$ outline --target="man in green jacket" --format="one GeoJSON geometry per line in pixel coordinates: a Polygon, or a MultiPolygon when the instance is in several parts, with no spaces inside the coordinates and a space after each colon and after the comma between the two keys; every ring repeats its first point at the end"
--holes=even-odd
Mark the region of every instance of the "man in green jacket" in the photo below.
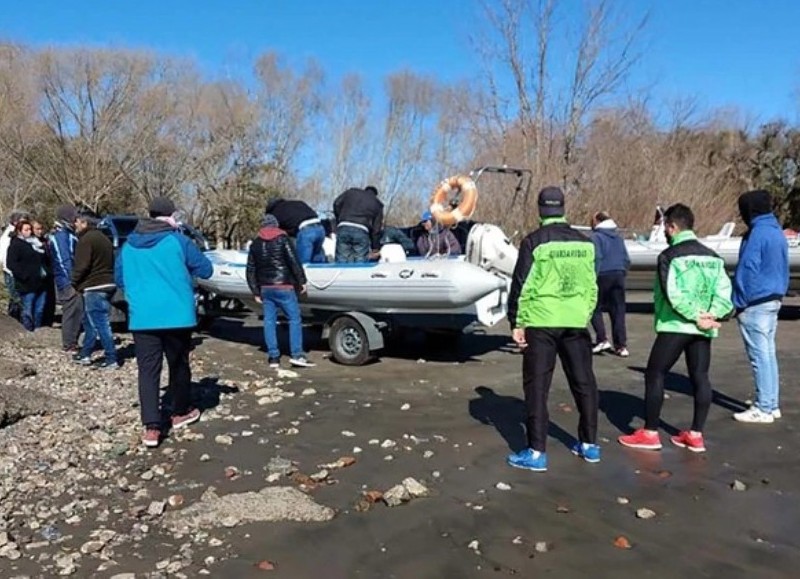
{"type": "Polygon", "coordinates": [[[645,374],[645,426],[629,435],[621,436],[618,440],[623,446],[648,450],[659,450],[663,447],[657,430],[664,397],[664,377],[684,353],[694,395],[694,414],[691,429],[671,437],[672,444],[696,452],[705,452],[705,448],[702,432],[712,400],[712,388],[708,377],[711,355],[711,340],[718,335],[719,320],[727,319],[734,312],[731,297],[731,283],[724,267],[724,261],[713,251],[699,242],[693,232],[694,216],[690,208],[681,204],[675,204],[664,213],[665,231],[670,246],[659,255],[654,293],[656,339],[652,347],[645,374]]]}
{"type": "Polygon", "coordinates": [[[595,308],[597,297],[595,247],[591,240],[570,226],[564,217],[564,194],[558,187],[548,187],[539,192],[538,201],[541,227],[527,236],[522,242],[514,272],[508,303],[508,315],[513,338],[523,352],[523,386],[527,411],[526,424],[528,447],[507,457],[509,466],[540,472],[547,471],[546,441],[549,422],[547,400],[556,360],[560,359],[580,416],[577,442],[571,451],[589,462],[599,462],[600,449],[596,442],[598,405],[598,391],[592,365],[592,344],[587,325],[595,308]]]}

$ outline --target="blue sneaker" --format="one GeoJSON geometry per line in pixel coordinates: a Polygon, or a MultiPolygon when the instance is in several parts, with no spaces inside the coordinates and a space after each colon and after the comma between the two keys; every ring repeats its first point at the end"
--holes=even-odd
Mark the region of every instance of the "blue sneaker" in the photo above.
{"type": "Polygon", "coordinates": [[[600,462],[601,454],[601,450],[599,445],[586,443],[576,442],[571,449],[573,454],[582,458],[587,462],[594,463],[600,462]]]}
{"type": "Polygon", "coordinates": [[[507,463],[512,467],[539,472],[545,472],[547,469],[547,457],[546,453],[533,450],[529,448],[516,453],[509,454],[507,457],[507,463]]]}

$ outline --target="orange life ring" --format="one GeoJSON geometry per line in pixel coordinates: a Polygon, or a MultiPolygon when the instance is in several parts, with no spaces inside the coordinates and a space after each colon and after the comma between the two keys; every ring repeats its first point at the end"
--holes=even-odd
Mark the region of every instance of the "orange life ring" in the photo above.
{"type": "Polygon", "coordinates": [[[478,193],[475,182],[467,176],[457,175],[442,181],[434,192],[431,201],[430,211],[436,222],[446,227],[451,227],[462,221],[471,217],[476,208],[478,193]],[[448,199],[456,192],[460,193],[461,198],[457,207],[451,210],[447,209],[448,199]]]}

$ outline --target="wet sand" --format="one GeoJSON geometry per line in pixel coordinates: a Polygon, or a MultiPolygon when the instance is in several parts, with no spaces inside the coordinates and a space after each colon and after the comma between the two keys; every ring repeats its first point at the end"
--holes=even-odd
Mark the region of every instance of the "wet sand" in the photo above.
{"type": "MultiPolygon", "coordinates": [[[[783,419],[772,425],[741,425],[730,419],[752,392],[752,380],[735,323],[727,324],[713,347],[712,380],[716,393],[706,429],[707,454],[695,455],[668,444],[667,433],[687,427],[693,407],[682,361],[668,381],[663,417],[665,450],[651,453],[621,448],[614,439],[642,421],[643,369],[653,337],[647,303],[639,303],[628,318],[631,355],[627,360],[607,355],[594,358],[602,402],[599,432],[603,446],[603,462],[593,466],[576,459],[568,450],[578,422],[562,371],[557,369],[550,398],[549,472],[540,474],[507,468],[504,455],[524,443],[519,355],[512,351],[504,329],[467,337],[449,351],[430,352],[422,341],[407,343],[367,367],[349,368],[331,363],[318,343],[310,342],[317,368],[302,370],[290,389],[315,388],[317,395],[287,399],[278,406],[257,407],[252,396],[233,394],[234,412],[247,412],[260,427],[256,437],[239,439],[229,448],[213,444],[214,435],[229,431],[230,424],[208,421],[198,428],[206,440],[192,444],[181,469],[185,477],[217,486],[221,493],[256,490],[264,486],[263,467],[273,455],[293,459],[306,475],[341,456],[356,456],[356,465],[331,473],[338,483],[313,490],[314,499],[339,511],[333,522],[311,524],[285,523],[243,525],[214,533],[230,543],[235,557],[211,567],[213,577],[256,577],[265,574],[253,565],[267,559],[278,566],[270,575],[295,578],[443,578],[516,575],[522,577],[792,577],[800,557],[798,490],[800,486],[798,361],[796,350],[800,327],[797,303],[787,306],[779,330],[783,419]],[[378,503],[365,513],[353,508],[363,489],[385,490],[410,476],[427,484],[434,495],[392,509],[378,503]],[[221,472],[227,464],[255,474],[227,482],[221,472]],[[635,517],[637,508],[651,508],[657,515],[648,521],[635,517]],[[386,449],[368,443],[372,439],[396,441],[397,447],[386,449]],[[277,434],[297,420],[297,435],[277,434]],[[626,550],[613,545],[623,535],[633,547],[626,550]],[[733,481],[744,482],[746,491],[732,490],[733,481]],[[547,542],[547,552],[537,552],[535,543],[547,542]],[[498,481],[511,485],[511,490],[497,490],[498,481]],[[201,453],[210,453],[211,461],[198,462],[201,453]],[[467,546],[477,540],[477,551],[467,546]]],[[[194,353],[229,374],[251,370],[266,372],[258,321],[219,320],[194,353]]]]}

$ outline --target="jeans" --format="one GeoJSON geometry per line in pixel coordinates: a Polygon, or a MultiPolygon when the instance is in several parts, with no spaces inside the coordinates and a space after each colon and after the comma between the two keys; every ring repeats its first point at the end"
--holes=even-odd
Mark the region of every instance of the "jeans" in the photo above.
{"type": "Polygon", "coordinates": [[[22,321],[22,303],[19,294],[16,289],[16,285],[12,274],[4,271],[4,281],[8,296],[9,301],[7,314],[18,321],[22,321]]]}
{"type": "Polygon", "coordinates": [[[713,393],[709,378],[709,372],[711,356],[711,340],[704,336],[674,333],[659,333],[652,347],[645,373],[645,428],[649,430],[657,430],[664,399],[664,385],[665,377],[683,353],[685,357],[689,377],[693,388],[694,406],[693,420],[691,430],[698,432],[702,432],[712,401],[713,393]]]}
{"type": "Polygon", "coordinates": [[[43,291],[18,294],[22,304],[21,321],[26,330],[31,331],[41,327],[46,299],[46,292],[43,291]]]}
{"type": "Polygon", "coordinates": [[[776,335],[778,319],[778,315],[781,305],[781,301],[775,300],[746,308],[737,317],[739,328],[744,341],[746,352],[753,370],[756,392],[756,399],[755,406],[764,412],[769,413],[779,408],[779,372],[776,351],[776,335]]]}
{"type": "Polygon", "coordinates": [[[592,366],[593,362],[591,339],[588,331],[584,329],[558,328],[525,328],[525,334],[528,347],[523,350],[522,372],[526,411],[526,429],[529,447],[540,452],[545,452],[549,421],[547,401],[556,361],[559,357],[579,414],[578,437],[582,443],[596,444],[598,422],[598,390],[592,366]]]}
{"type": "Polygon", "coordinates": [[[105,291],[88,291],[83,294],[84,312],[84,328],[85,332],[83,344],[80,354],[81,357],[90,357],[98,338],[103,348],[105,353],[105,362],[110,363],[115,363],[117,359],[109,318],[110,308],[110,293],[105,291]]]}
{"type": "Polygon", "coordinates": [[[337,228],[337,233],[335,255],[335,262],[346,263],[367,262],[371,246],[371,241],[369,233],[359,228],[345,225],[337,228]]]}
{"type": "Polygon", "coordinates": [[[280,358],[280,352],[277,334],[277,314],[279,307],[288,319],[291,357],[296,358],[304,357],[301,315],[297,296],[293,288],[277,288],[263,287],[261,292],[264,320],[264,335],[269,358],[274,359],[280,358]]]}
{"type": "Polygon", "coordinates": [[[327,261],[323,248],[323,242],[325,238],[325,228],[320,224],[314,224],[303,227],[297,232],[296,239],[296,250],[298,258],[301,264],[310,263],[326,263],[327,261]]]}
{"type": "Polygon", "coordinates": [[[171,401],[171,409],[169,413],[173,416],[181,416],[189,413],[191,400],[191,371],[189,359],[192,333],[191,329],[174,329],[170,330],[133,331],[134,346],[138,369],[138,385],[142,424],[148,427],[158,428],[162,422],[160,391],[160,382],[164,356],[167,360],[169,377],[167,396],[171,401]]]}
{"type": "Polygon", "coordinates": [[[625,321],[626,311],[625,282],[625,272],[615,272],[599,275],[597,280],[598,286],[598,302],[591,320],[592,326],[596,334],[596,343],[607,341],[607,335],[602,312],[605,307],[610,314],[613,342],[615,348],[622,348],[627,347],[627,338],[625,321]]]}

